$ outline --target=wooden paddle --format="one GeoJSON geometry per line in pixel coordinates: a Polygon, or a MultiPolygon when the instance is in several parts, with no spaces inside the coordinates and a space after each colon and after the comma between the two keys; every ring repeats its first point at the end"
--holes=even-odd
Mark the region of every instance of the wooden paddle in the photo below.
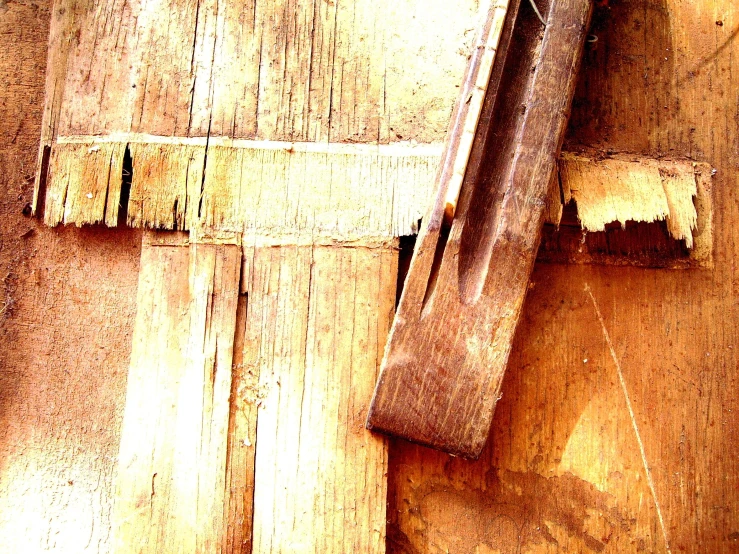
{"type": "Polygon", "coordinates": [[[591,0],[541,0],[540,13],[547,14],[544,26],[531,6],[512,0],[506,5],[491,6],[470,60],[453,116],[437,180],[437,197],[420,233],[386,350],[366,427],[469,458],[477,458],[485,444],[540,239],[546,197],[553,178],[565,130],[592,8],[591,0]]]}

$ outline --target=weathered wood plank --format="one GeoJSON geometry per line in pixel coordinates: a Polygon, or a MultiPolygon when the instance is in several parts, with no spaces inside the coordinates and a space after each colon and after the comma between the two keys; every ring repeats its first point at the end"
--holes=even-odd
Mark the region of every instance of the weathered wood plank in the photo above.
{"type": "Polygon", "coordinates": [[[674,0],[597,3],[592,30],[599,40],[588,44],[569,132],[570,150],[585,143],[604,153],[616,151],[708,161],[716,170],[713,178],[714,266],[703,270],[681,271],[537,263],[514,344],[488,444],[479,461],[472,463],[399,441],[391,443],[389,477],[389,550],[396,553],[499,552],[553,553],[558,552],[730,552],[735,551],[739,529],[737,430],[737,299],[736,261],[739,244],[738,219],[736,91],[739,84],[736,52],[739,5],[729,0],[706,3],[674,0]],[[584,287],[587,283],[600,309],[602,323],[584,287]],[[604,333],[605,327],[616,355],[615,362],[604,333]],[[643,459],[635,427],[643,446],[643,459]]]}
{"type": "Polygon", "coordinates": [[[112,520],[113,545],[116,552],[215,552],[224,544],[224,512],[232,363],[242,250],[237,245],[164,245],[145,240],[142,253],[137,312],[115,491],[115,504],[112,520]]]}
{"type": "MultiPolygon", "coordinates": [[[[546,205],[566,125],[592,6],[590,0],[570,0],[550,3],[545,31],[531,11],[510,12],[506,26],[513,29],[509,56],[495,58],[499,83],[491,83],[490,119],[478,129],[479,163],[469,165],[451,230],[446,225],[448,176],[440,170],[437,198],[419,238],[394,324],[367,422],[369,428],[467,457],[478,457],[486,441],[516,327],[539,244],[546,205]]],[[[453,151],[456,128],[447,147],[453,151]]]]}
{"type": "Polygon", "coordinates": [[[286,246],[246,248],[248,311],[245,331],[243,368],[254,380],[240,391],[238,398],[256,408],[256,448],[253,526],[255,552],[384,552],[387,455],[385,441],[364,431],[364,418],[376,377],[393,308],[397,254],[393,248],[286,246]]]}
{"type": "Polygon", "coordinates": [[[127,214],[126,220],[129,226],[179,230],[200,228],[224,230],[270,232],[276,235],[302,235],[353,240],[360,236],[390,237],[415,233],[433,184],[439,153],[438,145],[368,145],[296,143],[269,141],[219,141],[212,138],[206,150],[205,139],[176,141],[161,137],[129,136],[128,140],[113,136],[66,139],[52,150],[44,220],[48,225],[102,223],[117,225],[120,211],[127,214]],[[131,167],[122,175],[126,152],[131,156],[131,167]],[[131,182],[127,198],[122,196],[123,180],[131,182]],[[287,191],[283,196],[271,191],[287,191]]]}
{"type": "Polygon", "coordinates": [[[476,2],[454,5],[438,0],[426,3],[423,9],[410,0],[389,4],[369,1],[318,4],[305,0],[190,3],[178,0],[94,1],[61,0],[55,8],[65,18],[53,21],[52,44],[60,47],[54,82],[59,93],[50,97],[46,117],[51,136],[95,135],[119,132],[142,132],[167,136],[221,136],[295,141],[380,142],[417,138],[424,142],[442,139],[457,79],[463,70],[467,43],[465,33],[475,19],[476,2]],[[418,93],[434,108],[420,115],[427,125],[401,117],[407,108],[398,100],[418,93]],[[387,102],[388,79],[392,87],[393,102],[387,102]],[[405,64],[410,52],[420,63],[405,64]],[[65,33],[71,23],[79,29],[74,34],[65,33]],[[406,33],[409,24],[415,32],[406,33]]]}

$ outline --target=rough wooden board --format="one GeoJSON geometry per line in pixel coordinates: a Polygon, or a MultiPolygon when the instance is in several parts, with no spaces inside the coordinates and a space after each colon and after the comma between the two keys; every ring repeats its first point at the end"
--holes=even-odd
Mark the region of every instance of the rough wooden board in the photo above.
{"type": "Polygon", "coordinates": [[[253,525],[255,552],[384,552],[387,445],[384,440],[365,431],[364,421],[393,309],[397,252],[391,248],[286,247],[254,248],[245,250],[244,281],[249,300],[245,332],[243,367],[244,375],[255,376],[238,391],[238,400],[256,408],[256,451],[253,525]]]}
{"type": "MultiPolygon", "coordinates": [[[[600,404],[584,443],[599,442],[599,420],[612,429],[611,417],[627,425],[617,387],[612,398],[599,392],[600,381],[581,383],[578,361],[581,341],[593,335],[593,315],[581,306],[569,317],[566,310],[582,302],[582,278],[597,276],[602,284],[591,282],[621,361],[672,540],[673,552],[733,552],[737,543],[737,442],[736,359],[737,313],[733,303],[738,293],[733,268],[739,246],[735,144],[737,139],[732,103],[739,85],[733,34],[739,24],[734,3],[722,0],[714,4],[639,0],[632,2],[610,2],[611,12],[593,31],[599,35],[597,50],[590,50],[583,73],[583,89],[573,115],[573,140],[625,151],[684,156],[710,161],[718,170],[714,178],[715,270],[680,272],[539,264],[535,274],[534,303],[529,301],[513,354],[516,384],[507,380],[499,413],[517,396],[517,415],[534,405],[534,420],[501,419],[499,434],[504,436],[511,421],[521,422],[510,430],[526,448],[526,469],[545,477],[532,458],[558,453],[546,440],[555,413],[541,409],[563,394],[550,385],[565,371],[567,397],[597,394],[607,405],[600,404]],[[575,344],[575,349],[561,350],[555,344],[575,344]],[[539,340],[546,346],[528,351],[539,340]]],[[[0,324],[2,391],[0,437],[0,549],[9,552],[109,552],[111,487],[134,313],[140,233],[91,229],[47,229],[23,217],[20,212],[33,193],[27,177],[32,177],[41,116],[49,11],[32,3],[8,2],[0,18],[0,44],[10,46],[0,61],[0,74],[8,85],[0,90],[0,290],[12,295],[13,308],[0,324]]],[[[398,442],[390,454],[390,486],[413,477],[430,491],[460,492],[463,509],[453,508],[450,495],[429,503],[437,511],[421,510],[418,495],[398,499],[423,522],[413,542],[457,533],[461,550],[472,551],[481,544],[476,533],[483,528],[493,537],[508,520],[480,510],[495,495],[477,486],[487,474],[494,482],[498,462],[472,468],[419,449],[417,458],[411,457],[408,446],[398,442]],[[425,473],[411,475],[412,463],[425,473]]],[[[544,479],[538,495],[522,496],[510,477],[510,519],[519,523],[537,503],[557,498],[556,510],[561,513],[590,487],[584,483],[561,486],[549,494],[544,479]]],[[[556,543],[522,544],[521,551],[557,551],[556,543]]],[[[614,551],[624,532],[618,525],[602,551],[614,551]]],[[[653,543],[636,541],[625,549],[650,548],[653,543]]],[[[588,448],[605,461],[612,451],[588,448]]],[[[634,438],[622,433],[627,448],[634,438]]],[[[411,21],[422,28],[424,18],[411,21]]]]}
{"type": "Polygon", "coordinates": [[[195,4],[174,0],[138,0],[134,2],[60,0],[54,7],[65,19],[53,21],[53,37],[69,58],[52,81],[61,93],[50,97],[46,120],[58,136],[108,134],[112,132],[144,132],[168,136],[218,136],[280,140],[388,143],[399,138],[431,142],[443,139],[454,89],[465,62],[468,29],[474,28],[476,1],[453,4],[439,0],[423,3],[361,0],[357,2],[316,4],[308,0],[256,1],[251,3],[206,1],[195,4]],[[75,34],[64,33],[70,21],[78,28],[75,34]],[[410,106],[415,117],[406,117],[410,106]],[[405,63],[411,55],[417,63],[405,63]],[[164,17],[169,25],[159,24],[164,17]]]}
{"type": "Polygon", "coordinates": [[[145,240],[142,255],[136,317],[115,489],[115,504],[112,519],[112,541],[115,552],[209,552],[218,550],[224,542],[224,512],[232,363],[242,250],[235,245],[216,245],[162,246],[145,240]]]}
{"type": "Polygon", "coordinates": [[[388,145],[381,146],[338,144],[289,143],[269,141],[211,141],[207,150],[208,163],[205,167],[206,146],[200,141],[185,141],[179,144],[161,137],[132,137],[128,140],[82,137],[55,145],[51,157],[44,220],[48,225],[104,222],[108,225],[117,225],[119,211],[127,212],[127,223],[132,226],[166,229],[206,229],[255,232],[286,237],[298,235],[353,240],[361,236],[384,238],[414,233],[426,208],[439,158],[439,146],[388,145]],[[130,198],[125,206],[121,195],[123,159],[127,151],[131,157],[130,198]]]}
{"type": "MultiPolygon", "coordinates": [[[[159,136],[107,137],[77,137],[55,145],[50,158],[44,221],[51,226],[60,223],[117,225],[122,215],[130,226],[166,229],[246,232],[269,235],[288,242],[302,236],[318,240],[352,240],[370,236],[379,239],[416,233],[431,197],[440,154],[439,145],[389,145],[383,146],[210,140],[208,168],[205,172],[205,139],[175,141],[159,136]],[[124,157],[130,155],[131,167],[124,168],[124,157]],[[122,182],[130,180],[130,191],[122,182]]],[[[672,236],[693,248],[693,231],[711,219],[710,184],[711,169],[708,164],[682,160],[656,160],[627,154],[589,155],[563,153],[559,165],[559,181],[554,180],[546,200],[545,222],[559,225],[563,204],[575,197],[585,231],[601,231],[610,222],[667,220],[672,236]]],[[[711,262],[711,233],[696,232],[697,241],[691,257],[699,266],[711,262]]]]}
{"type": "Polygon", "coordinates": [[[284,239],[301,235],[321,239],[332,238],[341,242],[371,237],[385,239],[414,232],[424,211],[424,200],[433,179],[437,163],[436,148],[407,146],[366,147],[345,145],[286,144],[259,148],[210,147],[198,224],[206,228],[239,230],[284,239]]]}
{"type": "Polygon", "coordinates": [[[508,56],[494,60],[500,83],[491,83],[493,106],[478,147],[483,151],[481,162],[468,168],[451,229],[444,229],[447,181],[440,177],[438,195],[420,234],[393,326],[367,420],[368,428],[469,458],[477,458],[485,444],[542,232],[545,206],[557,165],[592,7],[588,0],[561,1],[545,5],[549,13],[545,30],[532,12],[511,9],[505,27],[512,29],[508,56]]]}
{"type": "Polygon", "coordinates": [[[458,551],[545,552],[661,552],[666,544],[654,498],[658,501],[671,552],[734,552],[739,538],[739,501],[736,493],[737,459],[737,412],[736,299],[738,291],[734,268],[737,252],[737,126],[734,117],[737,85],[736,40],[739,16],[735,2],[693,3],[677,0],[612,2],[596,11],[593,31],[599,40],[588,48],[570,127],[571,150],[579,143],[655,156],[687,157],[709,161],[717,171],[713,179],[714,269],[681,272],[627,268],[538,264],[516,338],[488,449],[478,463],[471,464],[398,441],[391,445],[389,477],[390,516],[389,551],[406,553],[458,551]],[[589,283],[616,353],[634,413],[631,419],[615,364],[590,298],[582,289],[589,283]],[[650,492],[633,425],[636,421],[656,494],[650,492]]]}

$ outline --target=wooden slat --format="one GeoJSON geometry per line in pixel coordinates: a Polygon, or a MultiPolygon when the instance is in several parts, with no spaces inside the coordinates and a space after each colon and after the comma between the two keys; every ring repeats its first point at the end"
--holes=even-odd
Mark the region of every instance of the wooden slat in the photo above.
{"type": "MultiPolygon", "coordinates": [[[[511,41],[507,56],[496,57],[490,94],[485,103],[492,107],[478,130],[456,213],[450,230],[446,222],[448,177],[440,170],[437,197],[419,238],[402,295],[367,422],[369,428],[466,457],[477,458],[486,442],[515,331],[539,244],[546,205],[566,125],[592,5],[589,0],[561,0],[547,5],[548,16],[545,30],[530,10],[510,11],[506,25],[511,41]]],[[[447,148],[453,152],[458,129],[452,128],[447,148]]]]}
{"type": "Polygon", "coordinates": [[[387,454],[385,440],[364,431],[364,421],[392,313],[397,255],[392,248],[285,247],[246,249],[245,283],[249,299],[244,344],[243,372],[256,378],[239,392],[239,399],[257,407],[254,505],[254,552],[384,552],[387,454]]]}
{"type": "Polygon", "coordinates": [[[234,245],[164,245],[145,241],[142,252],[137,311],[115,490],[115,504],[112,520],[114,552],[215,552],[223,545],[226,467],[232,358],[241,265],[241,248],[234,245]]]}
{"type": "Polygon", "coordinates": [[[440,149],[438,145],[368,145],[296,143],[268,141],[210,141],[207,149],[204,140],[176,141],[163,137],[129,135],[125,137],[77,137],[55,145],[50,158],[44,220],[48,225],[104,222],[113,227],[119,222],[119,213],[127,213],[126,224],[135,227],[181,230],[200,228],[238,231],[247,230],[282,236],[302,235],[350,240],[363,236],[389,237],[415,233],[433,185],[440,149]],[[123,168],[126,151],[130,155],[131,167],[123,168]],[[130,182],[130,191],[124,195],[123,180],[130,182]]]}

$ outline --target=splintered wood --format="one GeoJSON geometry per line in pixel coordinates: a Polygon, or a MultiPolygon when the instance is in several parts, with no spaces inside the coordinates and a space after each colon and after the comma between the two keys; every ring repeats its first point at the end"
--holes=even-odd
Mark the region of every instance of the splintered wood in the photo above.
{"type": "Polygon", "coordinates": [[[431,189],[438,162],[439,146],[320,144],[267,141],[229,141],[210,139],[207,150],[203,140],[188,140],[178,144],[155,137],[138,137],[139,143],[130,138],[126,143],[93,138],[57,143],[52,151],[48,172],[44,219],[47,224],[72,223],[80,225],[101,222],[114,227],[122,215],[129,226],[181,230],[198,228],[269,233],[275,236],[306,234],[351,241],[360,236],[390,237],[415,233],[431,189]],[[122,199],[123,182],[130,180],[125,204],[122,199]],[[130,156],[130,167],[124,167],[125,156],[130,156]],[[284,196],[275,195],[272,190],[285,190],[284,196]]]}
{"type": "Polygon", "coordinates": [[[676,240],[685,240],[688,249],[693,247],[693,233],[697,227],[698,216],[693,199],[698,195],[698,177],[711,175],[708,165],[687,161],[660,160],[620,156],[597,160],[572,154],[564,154],[559,162],[564,202],[575,201],[578,208],[578,215],[583,228],[588,231],[603,231],[608,223],[619,222],[624,226],[627,221],[644,222],[667,220],[669,233],[676,240]]]}
{"type": "MultiPolygon", "coordinates": [[[[713,253],[713,227],[711,179],[713,172],[710,165],[687,160],[654,159],[623,154],[597,158],[586,154],[563,153],[559,162],[563,203],[575,202],[578,217],[584,233],[604,231],[608,224],[619,222],[624,229],[628,223],[666,221],[666,231],[674,241],[683,241],[690,254],[685,259],[643,260],[646,265],[660,264],[672,267],[711,266],[713,253]]],[[[553,254],[545,244],[544,259],[553,254]]],[[[639,263],[636,256],[630,260],[622,260],[626,263],[639,263]]],[[[585,233],[581,238],[585,241],[585,233]]]]}

